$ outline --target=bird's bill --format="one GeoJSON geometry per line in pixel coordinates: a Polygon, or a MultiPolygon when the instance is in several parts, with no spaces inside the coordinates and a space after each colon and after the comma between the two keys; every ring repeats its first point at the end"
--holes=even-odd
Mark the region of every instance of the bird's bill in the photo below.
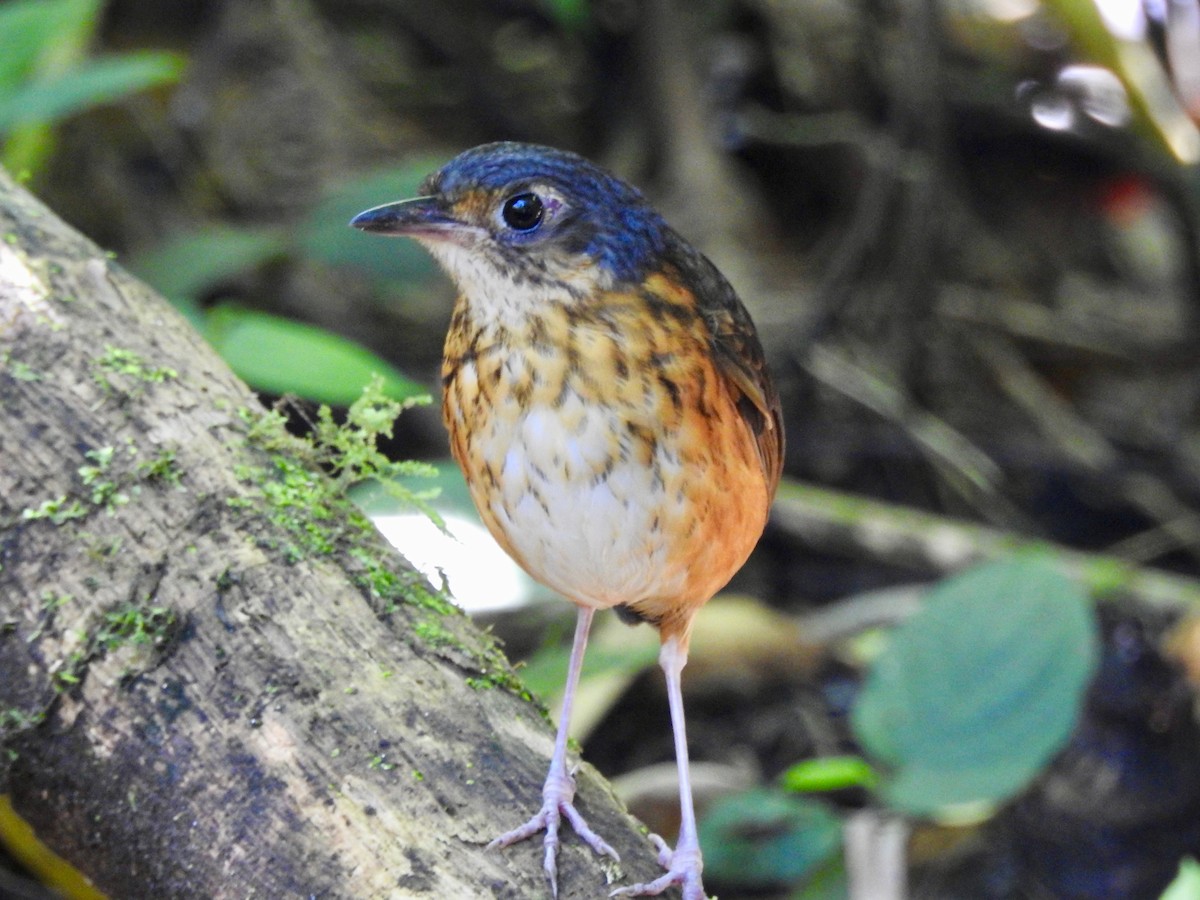
{"type": "Polygon", "coordinates": [[[378,234],[419,238],[446,239],[463,230],[465,224],[449,215],[435,197],[420,197],[377,206],[358,214],[348,224],[363,231],[378,234]]]}

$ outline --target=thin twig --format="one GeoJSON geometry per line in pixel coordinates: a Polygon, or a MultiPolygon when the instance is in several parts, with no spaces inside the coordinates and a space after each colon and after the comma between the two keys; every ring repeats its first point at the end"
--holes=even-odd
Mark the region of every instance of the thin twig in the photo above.
{"type": "Polygon", "coordinates": [[[969,522],[785,479],[781,484],[772,509],[771,522],[776,530],[804,547],[892,565],[932,577],[956,571],[976,563],[1023,553],[1037,552],[1046,555],[1058,569],[1100,597],[1122,592],[1157,607],[1173,611],[1200,609],[1200,581],[1137,565],[1111,555],[1084,553],[1054,543],[969,522]]]}

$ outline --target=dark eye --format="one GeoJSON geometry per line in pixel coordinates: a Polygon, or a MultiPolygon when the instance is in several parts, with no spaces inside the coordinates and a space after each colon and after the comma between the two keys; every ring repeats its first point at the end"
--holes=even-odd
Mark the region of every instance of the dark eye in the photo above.
{"type": "Polygon", "coordinates": [[[527,232],[536,229],[542,221],[544,213],[544,205],[540,197],[536,193],[528,192],[515,195],[505,202],[502,211],[502,218],[506,225],[519,232],[527,232]]]}

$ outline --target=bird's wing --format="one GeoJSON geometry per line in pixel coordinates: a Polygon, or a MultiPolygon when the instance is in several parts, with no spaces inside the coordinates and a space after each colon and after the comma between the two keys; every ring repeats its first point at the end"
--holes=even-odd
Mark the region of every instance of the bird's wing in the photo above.
{"type": "Polygon", "coordinates": [[[742,398],[738,408],[755,437],[762,465],[772,492],[779,481],[783,465],[784,437],[780,399],[769,374],[764,353],[750,315],[729,283],[709,260],[681,239],[677,240],[671,254],[684,283],[689,285],[694,293],[699,311],[708,326],[711,337],[713,356],[721,373],[742,398]]]}

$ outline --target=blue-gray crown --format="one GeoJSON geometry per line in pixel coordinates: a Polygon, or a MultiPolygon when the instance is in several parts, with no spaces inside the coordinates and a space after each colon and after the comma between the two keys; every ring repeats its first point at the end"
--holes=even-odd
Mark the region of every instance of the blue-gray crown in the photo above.
{"type": "MultiPolygon", "coordinates": [[[[620,280],[635,281],[655,268],[668,240],[668,226],[637,189],[577,154],[544,146],[513,142],[500,142],[475,147],[454,158],[424,183],[423,192],[452,198],[476,189],[495,194],[516,192],[535,183],[549,184],[562,194],[572,206],[571,217],[558,228],[553,241],[565,249],[585,253],[620,280]]],[[[530,252],[535,252],[536,242],[529,242],[530,252]]]]}

